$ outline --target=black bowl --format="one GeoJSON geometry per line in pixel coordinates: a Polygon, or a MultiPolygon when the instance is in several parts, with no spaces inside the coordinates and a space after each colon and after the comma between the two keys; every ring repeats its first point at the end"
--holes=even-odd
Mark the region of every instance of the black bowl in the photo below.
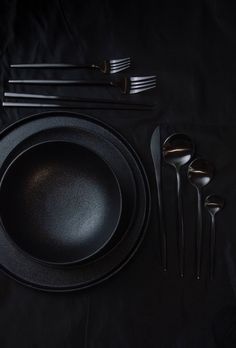
{"type": "Polygon", "coordinates": [[[61,141],[49,141],[32,146],[15,157],[8,166],[2,178],[0,188],[0,205],[1,217],[4,229],[17,246],[34,258],[47,263],[65,265],[81,262],[94,256],[104,248],[112,238],[116,231],[120,220],[122,209],[122,197],[119,183],[111,167],[93,151],[77,144],[61,141]]]}

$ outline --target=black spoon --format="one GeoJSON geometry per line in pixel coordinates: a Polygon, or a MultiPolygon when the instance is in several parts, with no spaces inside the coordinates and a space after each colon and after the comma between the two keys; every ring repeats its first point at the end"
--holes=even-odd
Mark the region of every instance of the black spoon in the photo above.
{"type": "Polygon", "coordinates": [[[184,275],[184,256],[185,242],[184,229],[183,206],[182,201],[181,182],[180,171],[181,167],[188,163],[192,156],[194,152],[194,146],[190,138],[183,134],[177,133],[172,135],[166,139],[163,145],[163,156],[166,162],[174,167],[176,171],[177,187],[178,212],[178,220],[179,234],[178,239],[179,255],[179,259],[180,275],[183,279],[184,275]]]}
{"type": "Polygon", "coordinates": [[[197,191],[198,205],[198,214],[197,227],[196,250],[196,275],[197,279],[200,279],[201,267],[202,240],[202,201],[201,192],[202,188],[208,184],[211,180],[213,176],[213,165],[208,161],[204,159],[198,158],[191,162],[188,168],[188,177],[191,184],[195,187],[197,191]]]}
{"type": "Polygon", "coordinates": [[[214,276],[215,260],[215,242],[216,238],[215,225],[215,214],[221,210],[224,206],[224,200],[220,196],[214,195],[210,195],[206,197],[205,202],[205,207],[208,211],[211,217],[211,223],[210,244],[210,279],[212,280],[214,276]]]}

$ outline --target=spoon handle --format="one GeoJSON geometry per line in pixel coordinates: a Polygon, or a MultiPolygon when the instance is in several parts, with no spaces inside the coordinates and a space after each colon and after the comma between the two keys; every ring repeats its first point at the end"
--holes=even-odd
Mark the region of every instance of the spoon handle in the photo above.
{"type": "Polygon", "coordinates": [[[210,279],[212,280],[214,277],[215,259],[215,242],[216,238],[215,227],[215,218],[213,214],[211,216],[211,228],[210,245],[210,279]]]}
{"type": "Polygon", "coordinates": [[[201,263],[202,245],[202,202],[200,189],[197,189],[197,197],[198,211],[197,230],[196,244],[197,268],[196,275],[197,279],[200,279],[201,267],[201,263]]]}
{"type": "Polygon", "coordinates": [[[182,194],[181,187],[181,178],[179,169],[176,170],[177,185],[177,189],[178,217],[178,225],[179,231],[178,238],[179,258],[179,265],[180,277],[183,278],[184,276],[184,256],[185,242],[184,229],[183,210],[182,194]]]}

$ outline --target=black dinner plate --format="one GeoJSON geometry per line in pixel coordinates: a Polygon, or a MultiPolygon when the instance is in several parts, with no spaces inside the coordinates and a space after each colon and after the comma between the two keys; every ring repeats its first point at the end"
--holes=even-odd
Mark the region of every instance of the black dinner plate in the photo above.
{"type": "MultiPolygon", "coordinates": [[[[3,131],[0,136],[0,172],[1,182],[0,201],[2,225],[0,231],[0,262],[2,269],[17,280],[25,284],[39,289],[53,291],[67,291],[84,288],[98,283],[114,274],[123,267],[134,254],[141,242],[147,225],[150,207],[150,197],[147,179],[142,165],[137,155],[128,142],[115,131],[104,124],[87,116],[66,112],[48,112],[26,118],[15,123],[3,131]],[[68,169],[67,155],[63,153],[66,144],[73,153],[72,146],[78,146],[83,155],[94,159],[94,174],[97,166],[101,168],[101,172],[105,171],[105,181],[100,174],[101,191],[107,191],[107,195],[97,194],[96,199],[101,199],[106,211],[105,219],[109,213],[106,207],[110,206],[110,215],[114,214],[111,225],[108,229],[108,234],[104,241],[84,255],[78,252],[79,248],[75,248],[75,252],[70,254],[73,249],[70,242],[63,252],[63,243],[53,240],[48,243],[46,250],[44,243],[50,239],[45,231],[40,236],[40,219],[46,218],[41,214],[37,224],[30,216],[30,222],[20,218],[30,209],[31,217],[38,207],[33,198],[32,208],[29,202],[24,202],[28,198],[25,188],[31,188],[28,175],[38,168],[44,169],[48,166],[60,171],[60,163],[66,164],[68,169]],[[53,167],[52,163],[58,146],[62,147],[53,167]],[[13,201],[16,190],[19,197],[17,203],[12,205],[8,203],[13,201]],[[17,222],[10,221],[10,208],[17,222]],[[114,211],[109,199],[115,199],[114,211]],[[42,241],[43,248],[36,248],[42,241]],[[12,187],[7,198],[7,189],[12,187]],[[15,184],[13,180],[20,174],[15,184]],[[22,195],[24,204],[20,205],[22,195]],[[43,155],[44,152],[48,162],[43,155]]],[[[71,172],[65,183],[71,182],[70,174],[74,179],[79,170],[74,162],[76,158],[76,152],[72,157],[69,168],[71,172]]],[[[45,220],[52,222],[51,234],[56,225],[56,216],[61,208],[60,204],[55,210],[55,215],[45,220]]],[[[60,221],[64,229],[68,227],[66,220],[66,209],[60,221]]],[[[48,184],[55,186],[52,179],[48,184]]],[[[84,169],[86,161],[81,164],[84,169]]],[[[70,206],[67,213],[73,209],[70,206]]],[[[87,197],[91,197],[91,191],[87,197]]],[[[74,190],[70,189],[69,194],[74,190]]]]}

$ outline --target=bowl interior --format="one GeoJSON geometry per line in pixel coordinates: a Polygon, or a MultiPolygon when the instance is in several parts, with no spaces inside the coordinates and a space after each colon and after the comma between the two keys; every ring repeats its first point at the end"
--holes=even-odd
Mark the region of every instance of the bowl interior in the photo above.
{"type": "Polygon", "coordinates": [[[45,262],[61,264],[75,263],[90,258],[107,245],[117,229],[120,220],[122,208],[122,199],[119,183],[112,170],[106,162],[94,152],[85,147],[73,143],[57,141],[50,141],[33,146],[16,157],[10,164],[2,177],[0,189],[0,210],[1,218],[5,231],[18,246],[33,257],[45,262]]]}

